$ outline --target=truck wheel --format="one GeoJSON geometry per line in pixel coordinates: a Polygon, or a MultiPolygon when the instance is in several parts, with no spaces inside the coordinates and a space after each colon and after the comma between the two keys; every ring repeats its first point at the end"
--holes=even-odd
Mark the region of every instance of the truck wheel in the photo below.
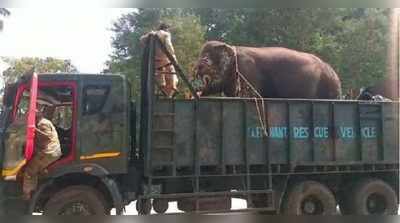
{"type": "Polygon", "coordinates": [[[368,179],[360,182],[355,185],[352,189],[345,202],[347,209],[343,212],[345,213],[357,215],[396,215],[398,210],[398,206],[397,197],[396,193],[390,185],[381,180],[375,179],[368,179]]]}
{"type": "Polygon", "coordinates": [[[337,213],[336,208],[336,201],[334,196],[330,190],[325,186],[317,182],[311,181],[305,181],[307,182],[302,182],[294,187],[292,190],[290,190],[285,201],[283,209],[284,214],[291,215],[334,215],[337,213]]]}
{"type": "Polygon", "coordinates": [[[44,207],[44,215],[101,215],[105,215],[109,214],[106,210],[105,204],[105,200],[101,194],[96,190],[90,187],[86,186],[70,186],[58,192],[51,197],[44,207]]]}
{"type": "Polygon", "coordinates": [[[136,209],[139,215],[149,215],[151,212],[152,204],[150,199],[138,199],[136,205],[136,209]]]}
{"type": "Polygon", "coordinates": [[[168,209],[169,205],[168,200],[164,199],[154,199],[153,202],[153,208],[156,213],[161,214],[165,213],[168,209]]]}

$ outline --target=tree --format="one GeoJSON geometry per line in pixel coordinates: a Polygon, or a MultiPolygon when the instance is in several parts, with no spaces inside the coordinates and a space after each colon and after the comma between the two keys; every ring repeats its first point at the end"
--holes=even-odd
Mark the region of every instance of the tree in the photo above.
{"type": "Polygon", "coordinates": [[[139,41],[140,37],[147,32],[155,29],[162,20],[172,25],[171,29],[172,37],[172,41],[174,45],[178,60],[187,75],[190,72],[192,64],[197,58],[200,49],[205,40],[204,35],[205,29],[200,23],[200,19],[184,9],[141,9],[139,10],[122,16],[119,20],[115,22],[112,30],[115,34],[112,41],[114,51],[107,63],[108,67],[107,71],[125,74],[129,78],[132,83],[134,91],[134,95],[138,95],[140,79],[140,67],[142,54],[142,50],[139,41]]]}
{"type": "MultiPolygon", "coordinates": [[[[4,8],[0,8],[0,16],[8,16],[10,15],[10,11],[8,9],[4,8]]],[[[3,27],[3,20],[0,19],[0,31],[2,31],[3,27]]]]}
{"type": "Polygon", "coordinates": [[[389,33],[388,29],[389,21],[387,9],[378,9],[350,8],[348,9],[202,9],[197,11],[197,15],[201,18],[202,24],[207,26],[206,39],[213,39],[222,40],[235,45],[262,46],[281,46],[315,54],[322,58],[333,66],[341,78],[344,92],[350,89],[357,89],[361,87],[370,85],[385,77],[387,72],[385,64],[387,59],[389,33]]]}
{"type": "Polygon", "coordinates": [[[221,40],[233,45],[254,46],[280,46],[315,54],[330,64],[337,72],[342,80],[343,92],[348,90],[370,85],[385,77],[389,35],[389,9],[361,8],[334,8],[312,9],[307,8],[295,9],[266,9],[244,8],[242,9],[143,9],[131,14],[123,16],[115,25],[113,30],[116,34],[113,44],[115,51],[110,60],[110,65],[120,72],[127,71],[131,74],[139,74],[140,61],[141,57],[137,39],[144,33],[155,27],[160,19],[172,18],[170,22],[179,24],[179,20],[186,22],[191,20],[185,18],[196,18],[196,22],[189,26],[185,26],[184,32],[173,32],[176,47],[179,61],[186,67],[198,59],[195,55],[201,48],[202,40],[221,40]],[[189,36],[184,36],[179,33],[187,34],[194,34],[189,36]]]}
{"type": "Polygon", "coordinates": [[[381,9],[370,9],[356,10],[354,9],[350,12],[359,12],[357,17],[351,17],[343,21],[343,31],[338,36],[338,41],[341,45],[340,51],[336,60],[338,64],[344,90],[351,89],[358,89],[361,87],[369,86],[386,77],[387,73],[387,68],[386,64],[388,52],[389,38],[389,11],[381,9]]]}
{"type": "Polygon", "coordinates": [[[41,73],[47,73],[68,72],[78,72],[75,66],[70,64],[72,63],[68,60],[62,60],[50,57],[46,58],[38,58],[26,57],[17,59],[4,57],[3,56],[2,60],[11,66],[3,72],[3,77],[4,83],[11,83],[16,81],[20,77],[26,73],[34,68],[36,72],[41,73]]]}
{"type": "Polygon", "coordinates": [[[6,16],[10,15],[10,11],[8,9],[4,8],[0,8],[0,15],[6,16]]]}

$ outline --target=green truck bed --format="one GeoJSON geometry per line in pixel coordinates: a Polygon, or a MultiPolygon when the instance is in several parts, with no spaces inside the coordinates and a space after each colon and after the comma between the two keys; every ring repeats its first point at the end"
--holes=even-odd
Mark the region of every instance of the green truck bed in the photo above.
{"type": "Polygon", "coordinates": [[[284,164],[293,166],[310,165],[343,165],[366,164],[398,164],[399,159],[398,124],[398,103],[390,102],[331,101],[325,100],[266,100],[262,103],[253,99],[235,99],[210,98],[197,101],[193,100],[174,100],[164,99],[155,101],[153,125],[153,140],[149,155],[151,162],[146,164],[151,168],[169,165],[174,167],[215,166],[226,166],[284,164]],[[264,122],[266,133],[263,128],[259,114],[264,112],[267,118],[264,122]]]}

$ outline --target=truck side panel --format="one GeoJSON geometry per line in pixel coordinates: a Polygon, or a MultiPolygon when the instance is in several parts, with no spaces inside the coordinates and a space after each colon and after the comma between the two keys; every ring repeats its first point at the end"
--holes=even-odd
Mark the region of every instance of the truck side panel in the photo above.
{"type": "Polygon", "coordinates": [[[314,136],[313,141],[314,145],[313,147],[314,153],[313,155],[315,160],[319,160],[321,162],[328,162],[334,160],[334,153],[331,148],[335,145],[332,137],[327,138],[327,135],[329,135],[329,127],[333,128],[331,123],[332,117],[331,110],[333,106],[329,103],[316,103],[312,111],[313,121],[313,130],[314,128],[313,134],[314,136]]]}
{"type": "Polygon", "coordinates": [[[222,128],[222,140],[223,160],[224,164],[229,165],[239,165],[245,163],[244,150],[243,151],[245,140],[243,136],[243,133],[245,129],[245,124],[246,124],[243,120],[244,108],[241,102],[238,101],[234,102],[222,102],[222,116],[223,118],[221,123],[223,123],[222,128]]]}
{"type": "Polygon", "coordinates": [[[270,136],[276,136],[274,137],[270,137],[268,141],[267,139],[268,147],[270,150],[271,157],[275,157],[271,161],[271,163],[276,164],[283,164],[287,163],[289,154],[287,148],[289,148],[290,141],[285,139],[288,134],[287,127],[288,129],[288,120],[289,116],[287,108],[288,104],[284,102],[277,102],[272,106],[267,106],[267,110],[269,115],[268,120],[269,127],[269,132],[270,136]]]}
{"type": "Polygon", "coordinates": [[[176,166],[195,167],[197,160],[199,166],[254,165],[281,164],[290,164],[294,166],[372,164],[384,163],[391,164],[398,163],[398,148],[397,103],[376,103],[346,102],[340,101],[266,100],[264,110],[261,101],[257,103],[253,100],[237,99],[233,100],[219,99],[205,99],[197,101],[175,100],[156,100],[155,108],[158,118],[154,119],[153,127],[161,131],[156,131],[152,147],[172,147],[168,150],[153,149],[152,167],[170,163],[176,166]],[[268,113],[268,137],[264,136],[259,114],[268,113]],[[169,128],[172,132],[166,133],[169,128]]]}
{"type": "Polygon", "coordinates": [[[113,76],[108,78],[99,79],[95,77],[85,77],[81,83],[79,97],[79,113],[78,132],[77,136],[78,142],[78,146],[80,153],[77,158],[82,163],[93,163],[98,164],[105,168],[110,174],[126,173],[128,168],[129,140],[130,129],[129,114],[129,100],[128,91],[125,80],[121,77],[117,76],[113,76]]]}
{"type": "MultiPolygon", "coordinates": [[[[180,117],[174,120],[175,122],[174,127],[175,125],[175,132],[184,132],[186,131],[193,132],[194,124],[193,126],[194,112],[193,114],[194,108],[194,103],[190,101],[180,101],[175,103],[175,107],[176,117],[180,117]]],[[[193,162],[194,146],[194,134],[191,134],[176,134],[176,151],[177,157],[176,162],[177,166],[191,166],[193,162]]]]}
{"type": "Polygon", "coordinates": [[[382,136],[383,144],[383,159],[388,162],[395,163],[399,163],[399,116],[398,118],[399,113],[398,104],[384,104],[382,108],[384,116],[382,117],[383,121],[382,133],[383,137],[382,136]]]}
{"type": "Polygon", "coordinates": [[[357,108],[356,104],[351,104],[347,103],[343,104],[339,103],[333,105],[333,128],[329,129],[331,137],[333,137],[334,141],[334,145],[328,149],[332,150],[335,155],[335,161],[344,163],[358,161],[360,160],[359,153],[359,139],[357,136],[359,135],[358,124],[359,119],[358,118],[357,108]]]}

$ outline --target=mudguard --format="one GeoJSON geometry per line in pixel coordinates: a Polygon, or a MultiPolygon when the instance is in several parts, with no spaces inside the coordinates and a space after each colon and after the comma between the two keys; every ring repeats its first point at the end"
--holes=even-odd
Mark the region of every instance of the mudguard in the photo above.
{"type": "Polygon", "coordinates": [[[48,188],[54,184],[56,179],[69,174],[76,174],[74,173],[80,174],[85,173],[90,175],[95,176],[101,180],[108,190],[112,198],[113,204],[116,209],[116,215],[122,215],[124,208],[123,199],[117,184],[114,180],[108,177],[108,173],[105,169],[98,165],[94,164],[81,164],[77,165],[71,166],[69,168],[60,170],[59,171],[55,170],[47,182],[43,183],[35,193],[33,196],[28,209],[28,213],[33,213],[37,204],[40,199],[42,193],[48,188]]]}
{"type": "MultiPolygon", "coordinates": [[[[38,85],[38,77],[36,73],[33,73],[31,77],[29,89],[29,106],[27,116],[27,118],[13,120],[13,123],[5,130],[4,141],[3,153],[1,162],[1,176],[5,178],[14,178],[18,173],[26,164],[32,157],[34,150],[35,123],[36,119],[36,109],[38,85]]],[[[16,97],[20,97],[23,92],[24,88],[20,86],[16,97]]],[[[15,105],[13,109],[13,115],[15,119],[17,110],[15,105]]]]}
{"type": "Polygon", "coordinates": [[[109,191],[112,197],[114,205],[116,209],[116,214],[119,215],[123,214],[124,208],[124,206],[122,196],[119,190],[118,186],[114,180],[109,178],[102,178],[102,182],[105,184],[109,191]]]}
{"type": "MultiPolygon", "coordinates": [[[[26,122],[25,141],[25,149],[23,155],[23,160],[19,161],[18,163],[17,159],[19,154],[14,154],[16,159],[11,160],[7,160],[8,155],[0,158],[6,159],[6,160],[2,160],[2,164],[1,177],[7,177],[16,175],[19,171],[32,157],[34,150],[35,120],[36,122],[36,108],[38,85],[38,75],[34,72],[31,77],[30,84],[30,92],[29,107],[28,114],[26,122]],[[14,164],[16,165],[6,166],[9,168],[4,168],[4,163],[16,161],[14,164]]],[[[5,181],[2,179],[0,179],[0,215],[22,215],[27,213],[28,207],[28,202],[23,200],[21,194],[21,183],[14,181],[5,181]]]]}

